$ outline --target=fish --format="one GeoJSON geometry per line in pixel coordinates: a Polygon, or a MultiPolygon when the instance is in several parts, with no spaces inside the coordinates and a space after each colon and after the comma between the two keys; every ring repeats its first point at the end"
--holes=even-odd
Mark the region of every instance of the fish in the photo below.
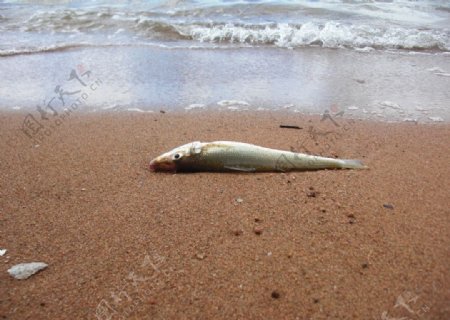
{"type": "Polygon", "coordinates": [[[325,169],[364,169],[368,168],[359,160],[330,158],[268,148],[247,143],[230,141],[223,141],[205,142],[195,141],[180,146],[157,157],[150,161],[149,165],[149,169],[154,172],[271,172],[280,172],[314,170],[325,169]]]}

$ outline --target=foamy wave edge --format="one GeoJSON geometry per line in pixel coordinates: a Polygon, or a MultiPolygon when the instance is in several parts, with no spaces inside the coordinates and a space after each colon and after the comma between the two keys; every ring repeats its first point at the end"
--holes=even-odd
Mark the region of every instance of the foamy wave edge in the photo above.
{"type": "Polygon", "coordinates": [[[263,45],[274,45],[280,47],[292,48],[310,46],[317,46],[331,48],[343,47],[356,49],[363,48],[386,49],[429,50],[450,51],[450,30],[439,31],[431,30],[408,29],[399,27],[386,29],[367,25],[349,25],[336,22],[328,22],[324,24],[309,22],[301,25],[285,24],[251,25],[228,24],[207,26],[203,25],[194,25],[178,26],[177,30],[182,35],[201,42],[230,43],[243,43],[263,45]]]}
{"type": "Polygon", "coordinates": [[[14,49],[8,49],[0,50],[0,57],[4,57],[20,55],[28,55],[40,53],[64,51],[86,47],[94,47],[94,45],[88,44],[83,44],[60,44],[51,46],[35,47],[18,48],[14,49]]]}
{"type": "Polygon", "coordinates": [[[366,25],[348,25],[335,22],[328,22],[324,24],[309,22],[301,25],[283,24],[249,25],[241,24],[174,24],[167,34],[159,29],[157,40],[142,30],[147,36],[140,40],[126,43],[112,39],[107,43],[94,43],[84,42],[62,43],[48,46],[36,47],[27,47],[8,49],[0,49],[0,57],[62,51],[84,48],[95,47],[140,46],[153,46],[170,49],[223,49],[229,47],[274,46],[284,48],[318,47],[331,48],[346,48],[364,52],[372,49],[383,50],[389,50],[430,51],[441,52],[446,54],[450,52],[450,30],[423,30],[399,28],[384,29],[366,25]]]}

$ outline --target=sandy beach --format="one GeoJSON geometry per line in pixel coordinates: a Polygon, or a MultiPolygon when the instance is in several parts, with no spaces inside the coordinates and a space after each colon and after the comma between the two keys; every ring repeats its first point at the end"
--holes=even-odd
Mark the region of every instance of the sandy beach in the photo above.
{"type": "Polygon", "coordinates": [[[1,258],[0,315],[2,319],[398,319],[447,319],[450,315],[450,254],[450,155],[448,147],[450,128],[448,124],[385,123],[337,118],[332,120],[279,112],[263,113],[229,112],[73,114],[41,141],[33,142],[20,130],[26,114],[5,112],[0,115],[0,247],[8,251],[1,258]],[[246,174],[214,173],[176,174],[151,173],[147,168],[150,159],[176,146],[194,141],[235,140],[276,148],[334,157],[362,159],[370,170],[327,170],[312,172],[246,174]],[[49,267],[26,280],[14,280],[6,271],[16,263],[44,261],[49,267]],[[296,125],[302,129],[281,129],[280,124],[296,125]]]}

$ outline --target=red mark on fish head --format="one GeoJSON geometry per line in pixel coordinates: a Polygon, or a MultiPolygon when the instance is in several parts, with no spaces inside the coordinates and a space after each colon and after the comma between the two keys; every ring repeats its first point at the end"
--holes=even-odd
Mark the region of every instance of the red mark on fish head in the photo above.
{"type": "Polygon", "coordinates": [[[159,171],[167,171],[172,172],[176,171],[176,166],[174,162],[170,159],[158,157],[154,159],[150,162],[149,167],[150,171],[156,172],[159,171]]]}

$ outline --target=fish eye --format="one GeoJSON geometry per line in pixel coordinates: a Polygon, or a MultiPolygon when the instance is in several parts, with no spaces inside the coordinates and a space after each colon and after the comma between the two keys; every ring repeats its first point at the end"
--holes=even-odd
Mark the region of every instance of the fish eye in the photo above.
{"type": "Polygon", "coordinates": [[[180,153],[176,153],[173,155],[173,159],[176,160],[180,159],[182,155],[180,153]]]}

